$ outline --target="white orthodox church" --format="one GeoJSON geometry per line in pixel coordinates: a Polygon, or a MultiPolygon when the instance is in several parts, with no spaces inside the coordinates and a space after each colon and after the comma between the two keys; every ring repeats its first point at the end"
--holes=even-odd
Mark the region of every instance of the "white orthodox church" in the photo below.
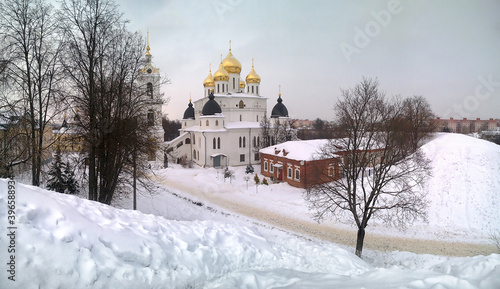
{"type": "MultiPolygon", "coordinates": [[[[204,167],[218,167],[260,164],[258,148],[260,148],[261,136],[261,122],[267,113],[267,99],[259,94],[261,79],[254,69],[252,59],[252,68],[244,80],[241,76],[242,65],[234,56],[229,47],[229,52],[225,59],[221,61],[218,70],[212,75],[211,69],[203,83],[204,89],[204,97],[193,102],[190,101],[182,119],[182,126],[180,130],[180,136],[166,144],[167,152],[177,160],[183,158],[204,167]]],[[[271,120],[289,119],[287,108],[283,105],[280,92],[278,100],[271,113],[271,120]]]]}

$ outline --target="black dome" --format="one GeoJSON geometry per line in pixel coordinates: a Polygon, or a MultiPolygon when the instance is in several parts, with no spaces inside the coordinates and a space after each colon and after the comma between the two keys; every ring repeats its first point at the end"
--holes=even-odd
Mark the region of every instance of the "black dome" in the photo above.
{"type": "Polygon", "coordinates": [[[190,100],[187,108],[184,113],[183,119],[195,119],[195,114],[194,110],[193,105],[190,100]]]}
{"type": "Polygon", "coordinates": [[[217,113],[222,113],[222,111],[220,105],[214,100],[214,96],[212,91],[210,95],[209,94],[209,99],[207,103],[204,106],[202,110],[202,115],[214,115],[217,113]]]}
{"type": "Polygon", "coordinates": [[[288,111],[286,107],[282,102],[281,95],[280,95],[277,101],[278,103],[273,107],[271,115],[271,118],[286,117],[288,117],[288,111]]]}

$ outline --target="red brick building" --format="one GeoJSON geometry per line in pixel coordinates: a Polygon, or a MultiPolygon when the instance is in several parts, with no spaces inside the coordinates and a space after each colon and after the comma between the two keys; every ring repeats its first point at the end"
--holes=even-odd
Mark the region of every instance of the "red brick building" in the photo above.
{"type": "MultiPolygon", "coordinates": [[[[318,140],[296,141],[290,141],[265,148],[260,150],[261,166],[261,174],[274,180],[286,182],[295,187],[304,188],[315,183],[323,183],[336,180],[342,177],[344,164],[347,152],[340,149],[340,146],[334,146],[339,149],[336,151],[330,151],[331,157],[326,158],[319,152],[328,144],[329,140],[325,139],[316,139],[318,140]]],[[[375,166],[379,164],[382,157],[383,148],[375,148],[364,152],[368,152],[367,157],[372,161],[370,166],[375,166]]]]}
{"type": "Polygon", "coordinates": [[[331,180],[331,177],[341,177],[340,165],[342,152],[340,152],[338,157],[323,159],[319,158],[320,154],[318,153],[321,147],[327,144],[328,140],[309,140],[307,141],[291,141],[265,148],[260,150],[261,164],[261,174],[272,179],[286,182],[295,187],[304,188],[312,182],[317,182],[318,178],[317,169],[323,170],[328,175],[328,179],[331,180]]]}

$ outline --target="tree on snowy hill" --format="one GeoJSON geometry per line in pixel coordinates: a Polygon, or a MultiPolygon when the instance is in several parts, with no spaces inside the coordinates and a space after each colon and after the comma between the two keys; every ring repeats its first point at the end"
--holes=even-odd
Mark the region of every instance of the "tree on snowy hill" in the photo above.
{"type": "Polygon", "coordinates": [[[57,151],[55,155],[53,163],[50,170],[48,174],[50,178],[47,182],[47,189],[52,190],[60,193],[64,193],[65,189],[65,179],[63,175],[63,164],[61,160],[61,155],[60,151],[57,151]]]}
{"type": "Polygon", "coordinates": [[[328,216],[345,220],[353,220],[358,230],[355,254],[361,258],[366,228],[370,219],[379,218],[391,224],[402,227],[420,218],[426,219],[426,207],[425,194],[419,188],[430,174],[429,163],[419,151],[413,153],[412,139],[408,137],[408,131],[401,119],[404,115],[404,105],[399,99],[389,100],[378,90],[378,82],[370,79],[365,79],[354,88],[341,91],[343,98],[336,104],[335,109],[338,125],[343,128],[343,137],[331,140],[319,153],[319,159],[340,158],[338,171],[319,167],[311,173],[317,178],[308,184],[305,197],[311,210],[315,211],[315,218],[319,221],[328,216]]]}
{"type": "Polygon", "coordinates": [[[59,149],[55,155],[52,166],[48,174],[50,178],[47,182],[47,189],[55,191],[61,193],[72,194],[76,194],[78,191],[78,185],[74,176],[73,172],[70,168],[69,164],[62,162],[61,157],[61,153],[59,149]]]}
{"type": "Polygon", "coordinates": [[[62,77],[60,62],[61,45],[58,38],[57,23],[53,6],[47,1],[28,0],[24,1],[12,0],[4,0],[0,6],[0,54],[5,55],[8,64],[3,73],[5,78],[9,84],[10,91],[0,100],[11,112],[15,112],[26,121],[25,136],[26,149],[25,162],[29,160],[31,168],[32,185],[39,186],[41,182],[42,164],[52,157],[51,140],[52,128],[49,123],[57,113],[61,103],[58,99],[60,95],[58,86],[62,77]]]}
{"type": "Polygon", "coordinates": [[[409,131],[410,143],[414,152],[416,151],[421,141],[429,137],[436,129],[437,124],[435,121],[436,117],[431,108],[427,100],[422,96],[414,96],[403,101],[403,118],[405,127],[409,131]]]}
{"type": "Polygon", "coordinates": [[[117,5],[113,0],[62,0],[58,21],[62,34],[64,46],[63,64],[69,88],[67,98],[73,107],[78,109],[80,115],[75,125],[82,130],[85,144],[88,169],[88,185],[89,199],[111,205],[114,195],[128,190],[127,185],[133,186],[138,178],[146,178],[148,169],[148,159],[156,159],[156,154],[160,151],[159,144],[162,140],[155,138],[155,121],[160,116],[151,110],[151,103],[158,100],[151,97],[152,91],[159,91],[161,83],[142,83],[141,78],[145,72],[144,67],[148,60],[149,52],[145,53],[144,48],[145,41],[139,34],[128,31],[117,5]]]}

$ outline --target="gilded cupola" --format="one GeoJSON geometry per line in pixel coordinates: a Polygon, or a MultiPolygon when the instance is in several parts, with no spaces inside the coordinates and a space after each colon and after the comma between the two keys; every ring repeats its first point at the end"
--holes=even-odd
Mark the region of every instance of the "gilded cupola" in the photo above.
{"type": "Polygon", "coordinates": [[[228,72],[224,69],[222,62],[221,63],[219,66],[219,68],[215,73],[213,77],[214,79],[214,81],[227,81],[229,80],[229,76],[228,72]]]}
{"type": "Polygon", "coordinates": [[[222,61],[222,65],[227,72],[229,73],[233,73],[240,74],[241,72],[242,67],[240,62],[235,58],[231,51],[231,41],[230,43],[228,56],[227,54],[226,58],[222,61]]]}
{"type": "Polygon", "coordinates": [[[252,60],[252,68],[249,74],[247,75],[246,80],[247,83],[260,83],[261,81],[261,80],[260,76],[256,73],[254,68],[253,59],[252,60]]]}
{"type": "Polygon", "coordinates": [[[211,69],[210,67],[209,72],[209,74],[205,80],[204,79],[203,86],[206,87],[215,87],[214,80],[214,76],[212,76],[211,69]]]}

